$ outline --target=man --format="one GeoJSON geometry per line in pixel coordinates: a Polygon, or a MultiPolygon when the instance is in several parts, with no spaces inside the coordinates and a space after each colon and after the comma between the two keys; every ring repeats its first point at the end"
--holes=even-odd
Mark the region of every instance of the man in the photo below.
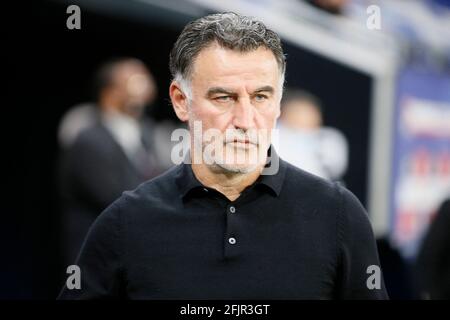
{"type": "Polygon", "coordinates": [[[421,299],[429,299],[446,300],[450,299],[450,237],[449,233],[450,223],[450,197],[442,203],[439,209],[425,236],[416,261],[415,270],[417,277],[417,283],[421,299]]]}
{"type": "Polygon", "coordinates": [[[286,161],[308,172],[332,181],[339,181],[346,171],[348,159],[348,148],[346,139],[341,132],[334,128],[323,126],[321,106],[319,99],[307,92],[296,89],[291,89],[284,92],[281,104],[281,113],[280,120],[278,124],[279,134],[277,149],[280,156],[286,161]]]}
{"type": "Polygon", "coordinates": [[[105,63],[97,71],[95,84],[97,96],[97,105],[83,106],[70,113],[65,122],[66,126],[77,127],[65,148],[61,163],[60,180],[64,215],[62,219],[63,227],[62,238],[64,259],[66,263],[73,263],[89,228],[98,215],[124,191],[133,189],[143,182],[163,172],[157,154],[162,153],[155,147],[154,124],[143,117],[145,107],[154,100],[156,93],[156,86],[150,72],[142,62],[133,58],[118,58],[105,63]]]}
{"type": "Polygon", "coordinates": [[[178,117],[189,124],[191,139],[190,164],[183,163],[132,191],[125,193],[101,214],[89,232],[77,263],[81,271],[81,289],[63,289],[60,299],[82,299],[120,297],[134,299],[326,299],[337,298],[382,299],[387,297],[381,275],[371,275],[366,271],[379,266],[375,243],[366,213],[356,198],[347,190],[300,170],[277,158],[275,150],[270,147],[270,135],[265,134],[273,128],[279,115],[285,66],[285,61],[279,37],[257,20],[232,13],[210,15],[189,23],[181,33],[171,53],[170,64],[173,79],[169,90],[172,103],[178,117]],[[205,131],[212,132],[207,138],[198,136],[205,131]]]}

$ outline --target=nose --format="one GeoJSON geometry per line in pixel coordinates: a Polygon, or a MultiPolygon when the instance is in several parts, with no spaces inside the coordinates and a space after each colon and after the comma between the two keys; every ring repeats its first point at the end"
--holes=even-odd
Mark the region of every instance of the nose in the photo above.
{"type": "Polygon", "coordinates": [[[233,113],[233,125],[236,129],[240,129],[246,131],[254,126],[254,114],[253,107],[249,100],[250,99],[241,99],[234,104],[233,113]]]}

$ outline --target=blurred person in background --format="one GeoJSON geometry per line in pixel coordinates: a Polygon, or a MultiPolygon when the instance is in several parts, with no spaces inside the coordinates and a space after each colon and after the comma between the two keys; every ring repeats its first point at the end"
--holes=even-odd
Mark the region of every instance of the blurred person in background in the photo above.
{"type": "Polygon", "coordinates": [[[341,14],[342,10],[349,0],[306,0],[306,2],[329,13],[334,14],[341,14]]]}
{"type": "Polygon", "coordinates": [[[426,235],[418,256],[416,263],[416,275],[420,298],[427,299],[450,299],[450,208],[450,197],[441,205],[426,235]]]}
{"type": "Polygon", "coordinates": [[[403,257],[398,249],[394,246],[392,244],[388,237],[385,236],[377,238],[377,244],[380,261],[386,285],[387,291],[391,300],[407,300],[414,299],[415,295],[413,289],[411,269],[409,264],[403,257]]]}
{"type": "Polygon", "coordinates": [[[152,75],[145,65],[136,58],[122,58],[109,61],[100,67],[95,78],[95,90],[97,94],[97,103],[80,105],[69,111],[61,122],[59,136],[63,152],[61,160],[60,176],[63,216],[63,254],[65,262],[69,264],[73,262],[89,227],[99,213],[118,197],[123,191],[133,189],[142,182],[155,176],[167,169],[167,164],[158,158],[163,152],[156,147],[154,123],[144,116],[144,108],[154,100],[158,91],[152,75]]]}
{"type": "Polygon", "coordinates": [[[78,104],[69,109],[63,116],[59,124],[58,131],[58,138],[59,146],[63,149],[69,148],[71,144],[75,141],[79,133],[95,124],[99,119],[100,110],[95,103],[84,103],[78,104]]]}
{"type": "Polygon", "coordinates": [[[292,164],[304,170],[326,179],[335,181],[341,179],[347,169],[348,159],[348,145],[344,136],[336,129],[323,126],[321,104],[318,98],[308,92],[296,89],[291,89],[285,91],[282,103],[280,120],[278,125],[279,133],[278,149],[281,157],[292,164]]]}

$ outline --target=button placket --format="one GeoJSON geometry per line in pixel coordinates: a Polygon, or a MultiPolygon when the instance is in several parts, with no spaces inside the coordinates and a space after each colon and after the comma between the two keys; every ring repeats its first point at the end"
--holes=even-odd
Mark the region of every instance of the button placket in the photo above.
{"type": "Polygon", "coordinates": [[[227,225],[226,226],[226,232],[224,235],[225,246],[224,251],[226,257],[231,257],[237,255],[239,251],[239,224],[238,226],[239,220],[239,215],[237,215],[237,209],[235,205],[229,203],[227,207],[225,208],[227,225]]]}

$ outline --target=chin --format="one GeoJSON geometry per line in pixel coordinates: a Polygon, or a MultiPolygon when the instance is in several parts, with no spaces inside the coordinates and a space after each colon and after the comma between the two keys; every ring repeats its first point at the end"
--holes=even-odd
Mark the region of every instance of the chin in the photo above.
{"type": "Polygon", "coordinates": [[[223,169],[228,172],[237,173],[250,173],[254,171],[258,168],[258,165],[256,164],[250,164],[246,165],[238,164],[240,165],[232,164],[217,164],[217,166],[223,169]]]}

